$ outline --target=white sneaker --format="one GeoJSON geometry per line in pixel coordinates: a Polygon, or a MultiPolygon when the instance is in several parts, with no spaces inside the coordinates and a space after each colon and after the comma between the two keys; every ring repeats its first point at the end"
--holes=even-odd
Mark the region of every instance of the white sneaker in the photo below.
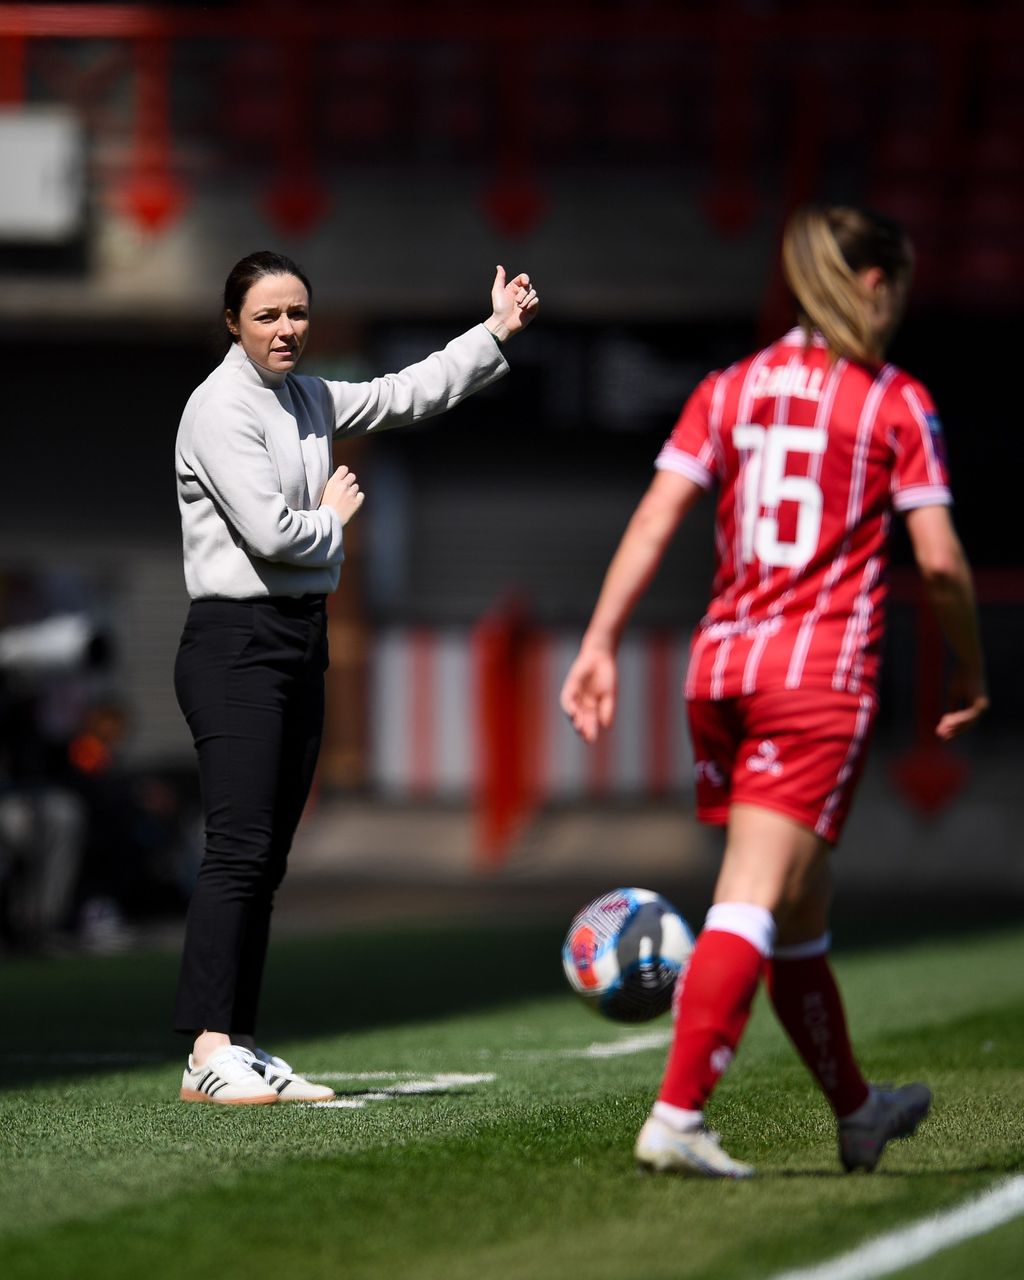
{"type": "Polygon", "coordinates": [[[673,1173],[714,1178],[747,1179],[756,1175],[753,1167],[733,1159],[721,1147],[718,1134],[703,1127],[690,1131],[678,1131],[653,1114],[648,1118],[640,1132],[634,1150],[635,1158],[642,1169],[660,1173],[673,1173]]]}
{"type": "Polygon", "coordinates": [[[840,1121],[838,1127],[840,1161],[848,1172],[860,1169],[870,1171],[874,1169],[887,1143],[894,1139],[911,1136],[928,1113],[933,1099],[931,1092],[924,1084],[914,1083],[892,1090],[872,1086],[871,1098],[853,1117],[840,1121]]]}
{"type": "Polygon", "coordinates": [[[311,1082],[296,1073],[285,1060],[257,1048],[252,1053],[252,1070],[262,1078],[266,1085],[274,1090],[281,1101],[323,1102],[333,1099],[336,1095],[331,1088],[311,1082]]]}
{"type": "Polygon", "coordinates": [[[252,1069],[252,1056],[245,1050],[232,1045],[216,1050],[202,1066],[195,1067],[190,1054],[187,1067],[183,1074],[180,1098],[185,1101],[241,1105],[256,1105],[276,1103],[279,1095],[252,1069]]]}

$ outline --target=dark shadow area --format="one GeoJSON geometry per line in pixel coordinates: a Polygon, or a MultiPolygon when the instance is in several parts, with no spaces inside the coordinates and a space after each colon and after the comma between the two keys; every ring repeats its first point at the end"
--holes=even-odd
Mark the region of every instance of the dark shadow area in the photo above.
{"type": "MultiPolygon", "coordinates": [[[[519,888],[473,904],[458,889],[448,893],[451,914],[413,923],[354,927],[348,933],[279,939],[271,949],[260,1038],[267,1044],[435,1019],[566,992],[559,951],[571,912],[599,891],[592,886],[565,886],[538,891],[519,888]]],[[[14,960],[0,967],[0,1006],[4,1011],[4,1031],[0,1046],[3,1088],[182,1059],[185,1042],[167,1030],[178,962],[175,950],[114,956],[14,960]]],[[[833,915],[837,953],[988,933],[1021,925],[1024,902],[1004,895],[874,893],[841,897],[833,915]]],[[[710,889],[690,882],[660,887],[692,923],[702,920],[710,889]]],[[[388,892],[382,887],[380,921],[388,892]]]]}

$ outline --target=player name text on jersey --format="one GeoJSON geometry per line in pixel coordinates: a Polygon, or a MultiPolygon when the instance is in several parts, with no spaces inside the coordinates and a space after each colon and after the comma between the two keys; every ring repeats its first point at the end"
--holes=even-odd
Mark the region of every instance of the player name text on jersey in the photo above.
{"type": "Polygon", "coordinates": [[[824,375],[822,368],[810,368],[805,364],[790,364],[772,367],[764,366],[759,369],[754,382],[753,393],[755,398],[784,396],[815,401],[819,400],[824,375]]]}

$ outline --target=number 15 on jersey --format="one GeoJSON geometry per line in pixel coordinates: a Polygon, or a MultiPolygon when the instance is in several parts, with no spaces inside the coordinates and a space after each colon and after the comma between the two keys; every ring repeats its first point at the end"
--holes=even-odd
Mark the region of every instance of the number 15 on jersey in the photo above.
{"type": "Polygon", "coordinates": [[[806,428],[781,425],[736,424],[732,433],[734,447],[749,454],[743,464],[742,485],[741,541],[743,561],[747,563],[757,559],[767,566],[796,569],[803,567],[811,558],[818,544],[823,512],[823,493],[816,479],[811,476],[786,475],[787,459],[794,453],[822,455],[827,445],[827,433],[820,427],[806,428]],[[794,541],[780,541],[778,507],[786,501],[798,504],[794,541]]]}

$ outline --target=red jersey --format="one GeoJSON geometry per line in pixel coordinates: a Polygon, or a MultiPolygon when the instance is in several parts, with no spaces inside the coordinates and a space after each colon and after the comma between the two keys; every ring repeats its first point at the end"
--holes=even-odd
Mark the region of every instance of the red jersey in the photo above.
{"type": "Polygon", "coordinates": [[[820,335],[809,345],[798,327],[770,346],[724,371],[710,374],[691,395],[655,466],[681,473],[709,490],[717,480],[716,565],[712,601],[694,636],[686,685],[687,698],[726,699],[770,688],[818,687],[853,693],[874,691],[884,624],[888,530],[892,511],[951,503],[940,425],[931,398],[923,385],[890,363],[874,370],[840,358],[832,364],[820,335]]]}

